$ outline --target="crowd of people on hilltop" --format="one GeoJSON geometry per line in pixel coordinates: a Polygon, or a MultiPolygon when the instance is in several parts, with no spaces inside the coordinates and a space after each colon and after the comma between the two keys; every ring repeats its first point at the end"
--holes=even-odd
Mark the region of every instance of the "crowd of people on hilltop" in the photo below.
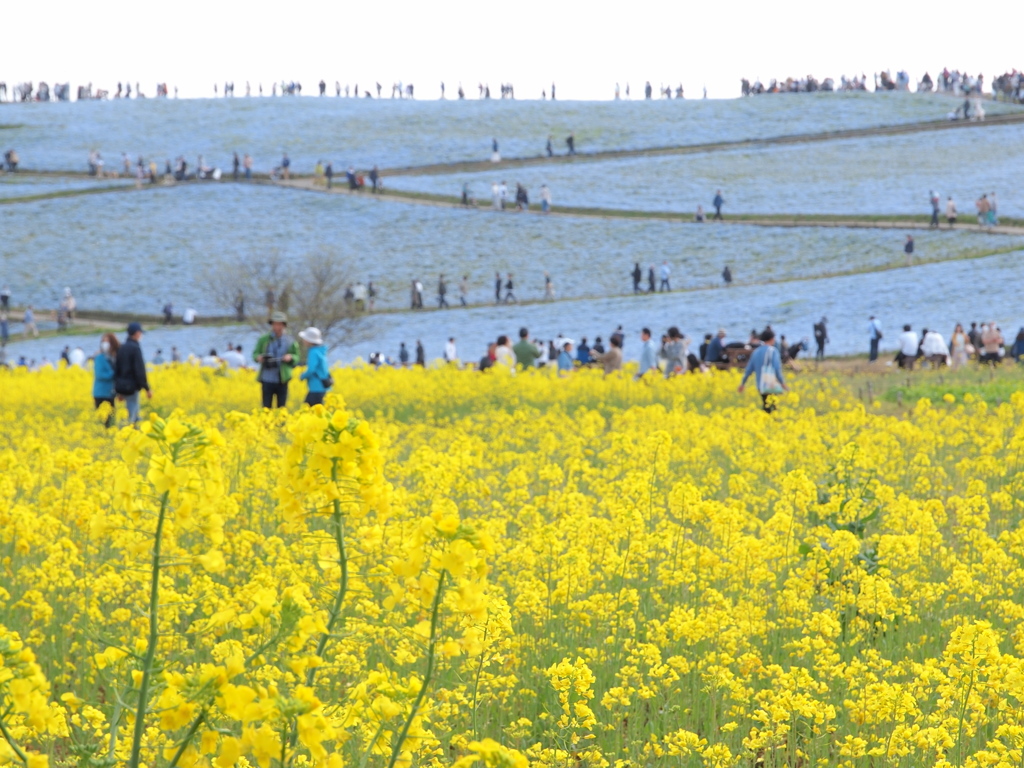
{"type": "MultiPolygon", "coordinates": [[[[781,81],[773,78],[766,87],[758,78],[752,83],[746,78],[741,79],[741,95],[746,96],[757,95],[769,93],[805,93],[822,91],[829,92],[836,90],[834,81],[831,77],[820,81],[813,76],[809,75],[801,78],[787,78],[781,81]]],[[[866,90],[861,86],[860,88],[848,88],[848,90],[866,90]]],[[[860,82],[863,83],[863,75],[860,82]]]]}
{"type": "MultiPolygon", "coordinates": [[[[52,87],[44,80],[37,83],[29,82],[19,83],[11,87],[11,100],[15,102],[30,102],[71,101],[71,86],[69,82],[61,83],[54,83],[52,87]]],[[[129,98],[146,99],[138,82],[135,83],[134,97],[131,83],[118,81],[116,91],[112,93],[105,89],[94,89],[92,83],[78,86],[75,92],[77,101],[129,98]]],[[[168,84],[164,83],[156,83],[156,98],[166,98],[169,94],[168,84]]],[[[6,83],[0,82],[0,101],[6,101],[8,89],[6,83]]],[[[177,98],[177,87],[174,92],[177,98]]]]}
{"type": "MultiPolygon", "coordinates": [[[[831,77],[819,79],[812,75],[770,80],[766,86],[757,78],[752,82],[745,78],[741,80],[741,92],[743,96],[771,93],[797,93],[845,91],[868,91],[867,75],[841,76],[838,83],[831,77]]],[[[981,94],[985,83],[984,74],[973,76],[955,69],[944,68],[934,80],[927,72],[917,84],[917,92],[938,92],[969,96],[981,94]]],[[[70,83],[23,82],[10,87],[11,101],[70,101],[72,92],[70,83]]],[[[118,82],[116,90],[94,89],[92,83],[78,86],[76,92],[78,101],[90,100],[146,98],[139,83],[118,82]]],[[[1014,69],[994,78],[991,85],[992,94],[998,98],[1020,103],[1024,102],[1024,74],[1014,69]]],[[[894,77],[888,69],[874,74],[874,91],[910,91],[911,82],[908,72],[899,70],[894,77]]],[[[334,96],[349,98],[383,98],[384,88],[378,81],[360,91],[358,82],[351,86],[336,80],[333,87],[334,96]]],[[[301,96],[303,91],[301,81],[283,81],[271,83],[270,96],[301,96]]],[[[415,99],[415,85],[398,81],[391,84],[391,99],[415,99]]],[[[661,98],[684,99],[684,89],[681,83],[675,86],[662,84],[656,89],[661,98]]],[[[234,98],[235,82],[227,81],[213,86],[214,97],[234,98]]],[[[515,89],[512,83],[501,83],[498,90],[501,99],[515,99],[515,89]]],[[[244,88],[244,96],[265,96],[263,84],[257,83],[254,94],[252,85],[247,81],[244,88]]],[[[169,98],[172,90],[165,81],[155,85],[156,98],[169,98]]],[[[492,98],[490,84],[479,82],[478,98],[485,101],[492,98]]],[[[317,85],[317,94],[322,97],[327,96],[330,89],[327,82],[322,78],[317,85]]],[[[644,88],[644,99],[652,100],[655,89],[648,80],[644,88]]],[[[8,85],[0,81],[0,101],[8,100],[8,85]]],[[[455,96],[460,100],[466,99],[466,91],[460,82],[455,96]]],[[[440,82],[440,99],[446,99],[446,84],[440,82]]],[[[616,82],[614,100],[622,99],[620,85],[616,82]]],[[[556,99],[556,85],[552,83],[549,98],[556,99]]],[[[630,99],[630,86],[627,82],[624,97],[630,99]]],[[[548,99],[548,90],[543,89],[541,99],[548,99]]],[[[178,88],[173,86],[173,97],[178,98],[178,88]]]]}
{"type": "MultiPolygon", "coordinates": [[[[26,82],[12,85],[10,89],[10,101],[21,102],[71,101],[71,83],[57,83],[51,88],[47,82],[26,82]]],[[[118,82],[116,91],[94,87],[91,82],[86,85],[79,85],[75,92],[78,101],[113,99],[146,99],[139,82],[134,83],[134,91],[130,82],[118,82]]],[[[358,83],[351,85],[335,80],[333,89],[334,97],[378,99],[383,98],[384,88],[379,81],[361,89],[358,83]]],[[[271,84],[269,92],[270,97],[285,96],[301,96],[303,92],[302,82],[283,80],[271,84]]],[[[391,85],[391,99],[415,99],[415,84],[397,81],[391,85]]],[[[213,84],[213,97],[235,98],[235,84],[232,80],[213,84]]],[[[173,89],[173,97],[178,98],[178,86],[169,87],[166,82],[158,82],[155,87],[156,98],[169,98],[173,89]]],[[[247,80],[243,92],[245,97],[265,96],[263,83],[257,83],[254,88],[247,80]]],[[[500,99],[515,99],[515,89],[512,83],[501,83],[500,89],[500,99]]],[[[490,85],[482,82],[478,84],[478,98],[482,100],[492,99],[490,85]]],[[[327,96],[330,89],[326,80],[322,79],[317,83],[317,92],[320,97],[327,96]]],[[[0,101],[8,101],[8,85],[0,81],[0,101]]],[[[458,100],[466,99],[466,91],[460,82],[456,94],[458,100]]],[[[440,82],[440,99],[446,99],[446,84],[440,82]]],[[[550,98],[556,100],[556,83],[551,83],[550,98]]],[[[540,96],[545,100],[549,97],[549,91],[545,87],[540,96]]]]}
{"type": "MultiPolygon", "coordinates": [[[[48,82],[40,82],[36,85],[31,82],[26,82],[11,86],[12,100],[16,102],[25,102],[34,101],[39,102],[60,101],[69,101],[71,94],[70,83],[54,83],[52,90],[48,82]]],[[[5,83],[0,83],[0,100],[5,100],[7,96],[7,87],[5,83]]]]}
{"type": "Polygon", "coordinates": [[[994,96],[999,99],[1020,103],[1024,103],[1024,72],[1015,69],[995,77],[992,82],[991,89],[994,96]]]}
{"type": "MultiPolygon", "coordinates": [[[[867,76],[863,74],[858,77],[841,76],[838,86],[831,77],[820,81],[812,75],[800,78],[772,79],[766,87],[758,78],[752,83],[745,78],[741,80],[741,92],[743,96],[756,95],[767,93],[796,93],[844,91],[868,91],[867,76]]],[[[982,73],[975,76],[946,68],[934,79],[927,71],[917,84],[916,90],[920,93],[936,92],[971,97],[980,97],[984,90],[985,78],[982,73]]],[[[1024,101],[1024,74],[1015,69],[995,78],[992,83],[992,93],[996,97],[1015,102],[1024,101]]],[[[894,77],[889,69],[874,74],[874,92],[909,91],[911,87],[910,75],[904,70],[898,71],[894,77]]]]}

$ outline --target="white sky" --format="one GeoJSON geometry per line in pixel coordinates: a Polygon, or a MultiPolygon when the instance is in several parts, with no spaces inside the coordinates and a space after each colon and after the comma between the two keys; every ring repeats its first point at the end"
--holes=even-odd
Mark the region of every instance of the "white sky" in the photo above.
{"type": "Polygon", "coordinates": [[[776,2],[692,2],[637,0],[622,3],[539,0],[498,3],[464,0],[383,0],[355,3],[332,0],[292,0],[286,3],[231,3],[218,0],[86,0],[39,0],[4,4],[0,78],[9,85],[23,80],[82,83],[115,90],[117,80],[138,81],[146,95],[153,96],[157,80],[179,87],[181,96],[212,96],[213,82],[235,81],[237,97],[243,95],[245,81],[263,84],[268,95],[271,81],[298,80],[311,96],[318,81],[366,85],[379,80],[388,94],[392,81],[413,82],[419,98],[437,98],[442,80],[452,98],[460,80],[474,99],[478,82],[489,83],[496,98],[499,82],[513,82],[518,98],[535,98],[555,80],[561,99],[608,99],[616,82],[629,83],[636,98],[645,82],[683,84],[688,98],[699,97],[705,84],[710,97],[737,97],[740,77],[830,76],[907,69],[914,83],[926,69],[933,75],[944,66],[991,75],[1024,65],[1018,1],[994,0],[978,6],[941,0],[927,3],[864,0],[847,4],[784,0],[776,2]]]}

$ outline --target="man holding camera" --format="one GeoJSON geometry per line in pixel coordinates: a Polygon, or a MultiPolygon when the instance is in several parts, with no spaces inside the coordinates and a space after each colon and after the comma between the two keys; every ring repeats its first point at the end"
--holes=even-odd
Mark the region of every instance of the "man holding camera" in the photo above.
{"type": "Polygon", "coordinates": [[[274,311],[269,320],[271,331],[258,340],[253,353],[253,360],[260,364],[258,378],[262,387],[262,400],[264,408],[272,408],[276,397],[276,407],[281,408],[286,406],[288,385],[293,370],[299,359],[298,343],[285,333],[287,326],[287,316],[284,312],[274,311]]]}

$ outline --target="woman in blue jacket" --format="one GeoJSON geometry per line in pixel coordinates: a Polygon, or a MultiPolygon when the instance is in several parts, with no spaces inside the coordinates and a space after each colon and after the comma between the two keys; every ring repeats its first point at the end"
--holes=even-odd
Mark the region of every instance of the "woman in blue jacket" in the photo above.
{"type": "Polygon", "coordinates": [[[114,363],[119,344],[115,335],[111,333],[103,334],[101,339],[100,350],[93,358],[93,368],[94,376],[93,395],[95,407],[99,408],[103,403],[109,403],[111,411],[106,423],[108,427],[112,424],[116,396],[114,385],[115,374],[114,363]]]}
{"type": "Polygon", "coordinates": [[[333,384],[328,367],[326,349],[323,344],[321,332],[316,327],[309,327],[298,334],[302,343],[307,349],[306,370],[301,374],[300,379],[307,381],[308,391],[305,401],[306,405],[322,404],[325,395],[330,389],[333,384]]]}

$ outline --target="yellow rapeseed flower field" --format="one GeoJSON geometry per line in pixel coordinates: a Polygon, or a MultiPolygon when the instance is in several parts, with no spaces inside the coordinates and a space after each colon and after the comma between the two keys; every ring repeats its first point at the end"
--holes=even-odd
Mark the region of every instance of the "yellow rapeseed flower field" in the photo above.
{"type": "Polygon", "coordinates": [[[736,393],[736,374],[635,381],[587,372],[565,379],[539,373],[344,369],[324,408],[260,413],[254,376],[178,366],[153,371],[152,415],[136,429],[104,429],[105,414],[91,410],[89,373],[78,370],[0,373],[0,766],[110,768],[304,768],[732,766],[1024,766],[1024,393],[996,406],[965,395],[919,401],[899,416],[866,407],[828,376],[802,376],[772,417],[736,393]]]}

